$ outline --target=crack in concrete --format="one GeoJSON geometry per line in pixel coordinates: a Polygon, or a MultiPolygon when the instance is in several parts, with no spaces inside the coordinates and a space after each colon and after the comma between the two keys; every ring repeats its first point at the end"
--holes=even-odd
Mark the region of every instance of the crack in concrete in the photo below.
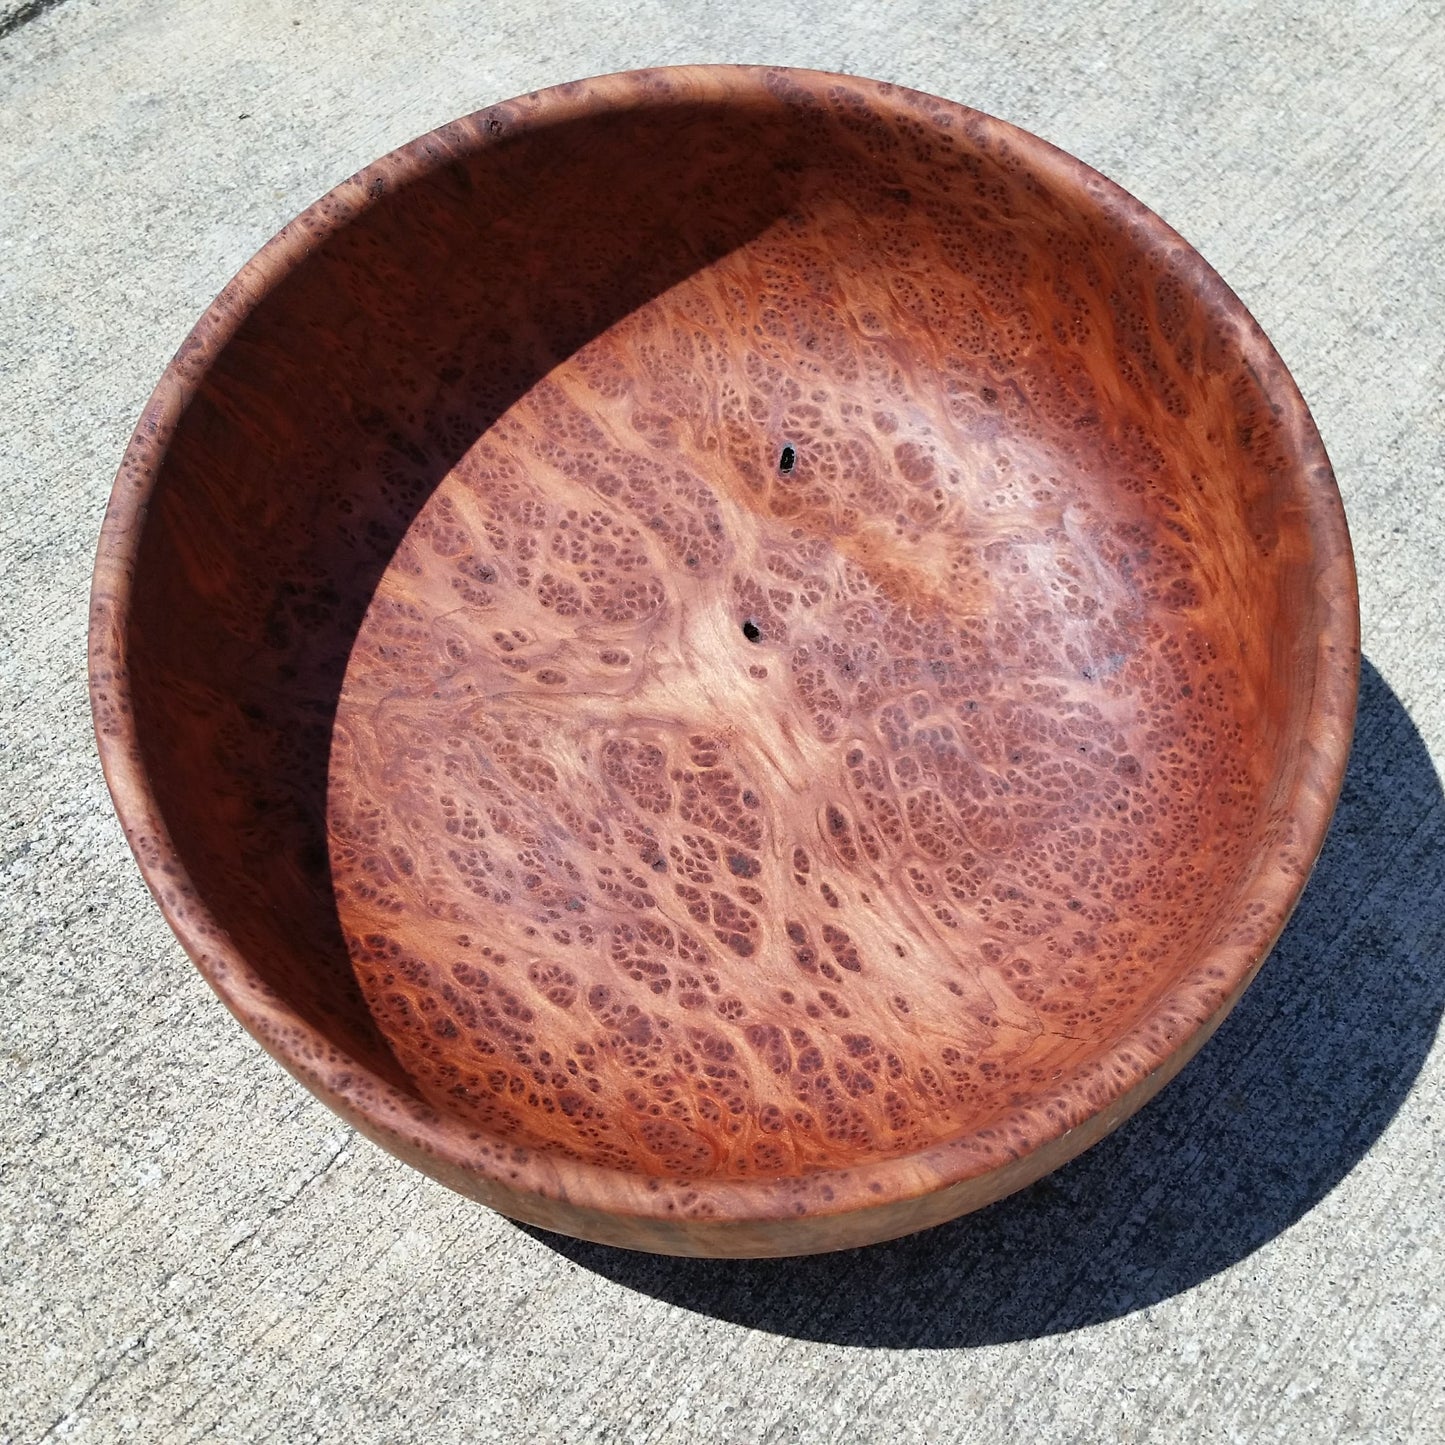
{"type": "Polygon", "coordinates": [[[230,1245],[220,1259],[222,1264],[259,1234],[262,1229],[293,1204],[302,1193],[326,1174],[338,1161],[346,1151],[351,1140],[349,1135],[339,1142],[319,1168],[304,1177],[293,1190],[267,1211],[259,1221],[230,1245]]]}
{"type": "Polygon", "coordinates": [[[86,1406],[102,1387],[128,1367],[132,1368],[144,1360],[157,1333],[157,1326],[152,1326],[142,1334],[138,1334],[125,1341],[116,1355],[88,1386],[76,1403],[56,1417],[40,1438],[41,1443],[59,1438],[57,1432],[74,1426],[86,1406]]]}

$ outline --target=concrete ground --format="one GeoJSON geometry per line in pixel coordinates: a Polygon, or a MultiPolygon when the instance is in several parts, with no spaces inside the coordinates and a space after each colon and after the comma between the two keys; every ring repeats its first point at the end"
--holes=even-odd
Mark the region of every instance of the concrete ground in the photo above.
{"type": "Polygon", "coordinates": [[[362,5],[353,0],[0,0],[0,972],[0,1437],[5,1440],[550,1441],[1424,1441],[1445,1438],[1445,1325],[1440,1288],[1445,1062],[1436,1036],[1445,997],[1445,818],[1437,763],[1445,742],[1445,7],[1430,0],[933,3],[610,0],[362,5]],[[169,355],[225,279],[298,208],[381,152],[463,111],[556,81],[639,64],[753,59],[872,74],[973,104],[1042,134],[1113,176],[1189,236],[1246,300],[1294,371],[1331,450],[1355,534],[1367,656],[1356,757],[1322,864],[1277,954],[1214,1043],[1145,1114],[1061,1174],[975,1218],[890,1247],[804,1262],[700,1265],[629,1256],[533,1234],[447,1192],[358,1139],[262,1054],[209,993],[173,941],[129,857],[94,760],[82,666],[88,573],[103,506],[128,431],[169,355]]]}

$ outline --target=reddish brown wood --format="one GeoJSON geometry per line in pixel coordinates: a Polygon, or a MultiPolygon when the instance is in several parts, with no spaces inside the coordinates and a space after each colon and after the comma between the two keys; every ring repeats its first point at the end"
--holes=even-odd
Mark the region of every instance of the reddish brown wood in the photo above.
{"type": "Polygon", "coordinates": [[[1347,758],[1357,668],[1357,611],[1346,523],[1320,440],[1284,367],[1239,302],[1178,235],[1109,182],[1029,135],[958,106],[866,80],[724,67],[643,73],[567,86],[480,112],[377,162],[289,225],[215,302],[163,378],[126,454],[104,530],[94,592],[92,690],[102,760],[141,867],[188,951],[243,1024],[328,1103],[401,1157],[511,1215],[595,1239],[675,1253],[770,1254],[836,1248],[903,1233],[978,1206],[1056,1166],[1120,1121],[1183,1065],[1246,985],[1292,908],[1323,838],[1347,758]]]}

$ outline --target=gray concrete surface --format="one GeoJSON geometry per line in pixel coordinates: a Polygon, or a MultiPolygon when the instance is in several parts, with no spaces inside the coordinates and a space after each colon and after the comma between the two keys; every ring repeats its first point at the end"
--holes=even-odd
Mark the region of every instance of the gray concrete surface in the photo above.
{"type": "Polygon", "coordinates": [[[1346,0],[1285,6],[1237,0],[1118,5],[733,0],[366,5],[341,0],[71,0],[29,17],[0,38],[0,962],[0,1438],[9,1441],[1424,1441],[1445,1438],[1445,1320],[1441,1310],[1445,819],[1436,762],[1445,752],[1445,18],[1441,4],[1346,0]],[[1116,1137],[1028,1194],[932,1235],[848,1257],[767,1265],[678,1265],[535,1236],[449,1194],[353,1136],[249,1042],[184,961],[132,866],[94,761],[82,671],[88,570],[112,471],[150,386],[204,304],[264,239],[321,191],[396,143],[478,105],[567,78],[649,63],[731,59],[802,64],[891,78],[1005,115],[1091,161],[1161,212],[1221,270],[1272,335],[1309,399],[1336,464],[1357,543],[1368,659],[1358,746],[1335,830],[1296,921],[1245,1003],[1180,1082],[1116,1137]]]}

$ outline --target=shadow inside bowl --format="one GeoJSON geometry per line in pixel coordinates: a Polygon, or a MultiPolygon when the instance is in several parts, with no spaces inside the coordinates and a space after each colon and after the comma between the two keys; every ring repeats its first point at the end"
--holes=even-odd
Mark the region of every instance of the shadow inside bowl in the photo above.
{"type": "Polygon", "coordinates": [[[1236,1263],[1303,1217],[1355,1166],[1396,1114],[1432,1047],[1445,1000],[1445,798],[1431,757],[1404,708],[1372,664],[1363,663],[1355,745],[1332,828],[1310,884],[1272,957],[1216,1036],[1173,1085],[1132,1121],[1064,1169],[984,1211],[922,1234],[863,1250],[795,1259],[748,1261],[691,1260],[640,1255],[527,1230],[565,1257],[630,1288],[697,1312],[779,1334],[853,1346],[939,1348],[993,1344],[1059,1333],[1122,1316],[1180,1293],[1236,1263]]]}
{"type": "Polygon", "coordinates": [[[747,112],[676,103],[662,128],[645,112],[602,112],[506,134],[488,148],[440,165],[430,137],[369,183],[370,207],[349,218],[347,201],[326,200],[279,238],[264,266],[226,291],[183,348],[171,375],[198,377],[168,447],[151,456],[144,421],[132,449],[135,472],[160,469],[135,565],[126,653],[144,772],[174,849],[210,919],[192,950],[213,980],[222,969],[203,941],[217,930],[271,992],[330,1043],[404,1092],[417,1094],[359,990],[336,910],[328,851],[327,792],[338,700],[358,631],[400,543],[447,473],[517,400],[564,360],[634,311],[765,230],[794,205],[800,164],[781,164],[765,143],[768,124],[747,112]],[[283,279],[247,311],[246,293],[287,265],[283,279]],[[710,144],[680,140],[695,127],[710,144]]]}

